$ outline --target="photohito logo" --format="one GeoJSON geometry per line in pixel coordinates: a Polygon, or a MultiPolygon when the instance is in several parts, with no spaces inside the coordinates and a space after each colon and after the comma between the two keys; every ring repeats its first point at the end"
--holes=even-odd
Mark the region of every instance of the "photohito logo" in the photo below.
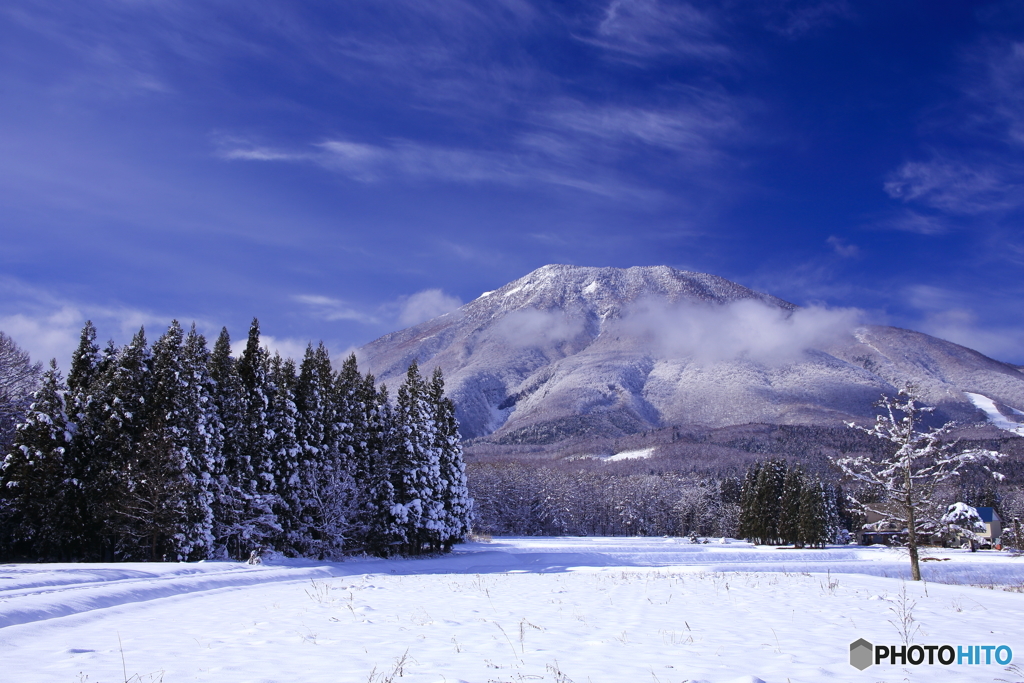
{"type": "Polygon", "coordinates": [[[1005,666],[1011,662],[1013,657],[1012,649],[1006,645],[898,645],[875,645],[862,638],[850,643],[850,664],[859,670],[863,671],[873,664],[908,665],[993,665],[1005,666]]]}

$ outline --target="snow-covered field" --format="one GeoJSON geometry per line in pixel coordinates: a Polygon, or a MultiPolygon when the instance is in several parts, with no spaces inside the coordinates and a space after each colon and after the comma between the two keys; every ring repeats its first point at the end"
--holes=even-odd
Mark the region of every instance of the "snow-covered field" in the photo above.
{"type": "Polygon", "coordinates": [[[183,564],[0,565],[0,681],[176,682],[503,681],[679,683],[683,681],[963,681],[1024,680],[1024,669],[1008,671],[1006,666],[873,666],[862,673],[848,663],[849,643],[861,637],[877,644],[901,644],[899,624],[905,623],[918,644],[1009,645],[1016,655],[1012,666],[1024,666],[1024,594],[1001,590],[1000,586],[1024,586],[1024,559],[997,552],[941,551],[923,566],[926,583],[905,582],[907,560],[900,552],[882,548],[839,547],[817,550],[758,548],[736,541],[698,545],[674,538],[502,538],[459,546],[451,557],[410,560],[355,559],[340,564],[285,561],[254,567],[226,561],[183,564]]]}

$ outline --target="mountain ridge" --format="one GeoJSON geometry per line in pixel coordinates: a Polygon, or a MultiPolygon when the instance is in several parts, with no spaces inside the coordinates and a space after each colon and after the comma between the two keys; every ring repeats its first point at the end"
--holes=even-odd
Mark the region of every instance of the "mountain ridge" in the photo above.
{"type": "Polygon", "coordinates": [[[853,312],[799,306],[711,274],[675,270],[669,267],[597,268],[549,264],[441,316],[379,338],[358,350],[360,364],[383,382],[395,382],[414,359],[426,369],[441,367],[457,405],[464,438],[556,440],[582,434],[617,436],[671,425],[718,427],[751,423],[821,425],[872,419],[874,400],[912,382],[927,403],[937,406],[937,418],[982,423],[986,418],[963,392],[985,395],[1011,415],[1024,406],[1024,375],[1016,367],[991,359],[976,351],[911,330],[861,324],[853,312]]]}

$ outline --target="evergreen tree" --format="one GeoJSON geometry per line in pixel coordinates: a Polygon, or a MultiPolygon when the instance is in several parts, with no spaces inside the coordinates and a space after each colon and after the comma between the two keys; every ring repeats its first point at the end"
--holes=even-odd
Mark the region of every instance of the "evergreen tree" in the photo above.
{"type": "Polygon", "coordinates": [[[761,537],[760,519],[758,515],[758,508],[756,504],[757,492],[757,484],[761,468],[761,461],[751,463],[746,472],[740,489],[740,514],[737,532],[739,537],[751,540],[761,537]]]}
{"type": "Polygon", "coordinates": [[[91,320],[86,322],[81,332],[79,345],[73,353],[67,382],[70,392],[86,392],[98,376],[102,370],[101,365],[103,358],[99,347],[96,343],[97,331],[91,320]]]}
{"type": "Polygon", "coordinates": [[[307,553],[311,544],[308,527],[309,523],[307,512],[308,484],[298,432],[301,417],[296,402],[296,387],[295,364],[291,359],[284,360],[276,353],[270,361],[268,378],[270,429],[273,435],[271,445],[272,471],[276,487],[276,494],[274,498],[274,512],[280,531],[274,546],[291,556],[301,556],[307,553]]]}
{"type": "Polygon", "coordinates": [[[243,452],[246,435],[244,390],[235,359],[231,356],[230,337],[227,328],[222,328],[208,360],[208,372],[211,382],[212,417],[216,420],[216,429],[220,436],[220,449],[212,468],[212,482],[215,548],[214,555],[243,559],[246,550],[242,533],[247,530],[251,507],[247,495],[242,491],[254,478],[251,461],[243,452]]]}
{"type": "Polygon", "coordinates": [[[806,482],[801,493],[798,529],[800,544],[810,546],[823,546],[828,539],[828,525],[825,494],[821,482],[806,482]]]}
{"type": "Polygon", "coordinates": [[[103,352],[96,343],[97,332],[92,322],[87,320],[82,330],[79,345],[73,354],[67,381],[66,409],[69,417],[76,425],[72,441],[67,450],[66,457],[72,476],[79,484],[74,507],[80,533],[74,544],[74,554],[85,559],[99,559],[103,550],[103,520],[95,517],[93,499],[96,494],[97,478],[102,475],[96,460],[103,457],[97,453],[101,446],[100,432],[104,418],[102,394],[106,373],[118,351],[111,341],[103,352]]]}
{"type": "Polygon", "coordinates": [[[366,531],[366,547],[375,554],[385,557],[403,552],[408,541],[405,509],[401,502],[400,495],[401,470],[395,454],[395,443],[399,434],[395,425],[396,417],[390,403],[386,385],[382,384],[378,391],[374,389],[374,377],[368,373],[364,380],[362,393],[369,406],[367,428],[365,437],[370,487],[365,517],[366,531]]]}
{"type": "Polygon", "coordinates": [[[91,489],[87,497],[93,512],[92,516],[99,524],[105,536],[104,556],[113,559],[150,559],[154,550],[140,544],[154,540],[151,536],[153,529],[145,507],[137,507],[148,492],[146,453],[140,448],[146,424],[146,398],[150,393],[151,372],[150,367],[151,358],[144,330],[140,329],[129,344],[119,351],[96,383],[100,385],[94,394],[100,413],[101,420],[89,464],[91,489]]]}
{"type": "MultiPolygon", "coordinates": [[[[152,348],[151,376],[146,397],[145,421],[136,451],[130,461],[133,477],[120,506],[132,523],[125,526],[138,544],[132,554],[152,560],[167,558],[179,560],[206,558],[209,552],[212,539],[212,515],[209,503],[209,454],[202,435],[206,428],[201,402],[203,396],[202,377],[198,377],[186,356],[183,331],[177,320],[172,322],[166,333],[159,338],[152,348]]],[[[197,348],[203,343],[193,330],[190,341],[192,354],[200,353],[195,362],[203,366],[205,359],[197,348]]]]}
{"type": "Polygon", "coordinates": [[[804,477],[799,465],[792,465],[787,469],[783,485],[779,512],[778,533],[781,541],[788,544],[801,545],[799,528],[800,510],[803,489],[804,477]]]}
{"type": "Polygon", "coordinates": [[[384,513],[394,502],[393,488],[390,483],[391,464],[387,457],[387,444],[390,431],[391,415],[386,386],[376,389],[373,375],[360,377],[355,356],[350,354],[336,378],[334,394],[339,431],[339,449],[345,458],[353,487],[353,496],[347,528],[349,549],[362,548],[378,554],[387,555],[390,542],[387,528],[390,512],[384,513]]]}
{"type": "Polygon", "coordinates": [[[836,501],[836,490],[834,486],[818,481],[805,481],[801,501],[799,524],[799,531],[800,541],[805,544],[817,547],[823,547],[828,543],[835,542],[841,527],[836,501]]]}
{"type": "Polygon", "coordinates": [[[444,378],[438,369],[427,385],[413,362],[393,406],[383,385],[377,390],[372,374],[361,378],[354,354],[333,374],[325,345],[309,346],[298,373],[293,361],[270,355],[260,344],[258,320],[253,321],[243,356],[233,360],[227,330],[223,329],[211,353],[193,325],[187,337],[176,320],[150,349],[142,328],[122,350],[110,342],[102,352],[96,344],[96,328],[85,323],[66,387],[53,363],[17,436],[18,446],[4,461],[0,473],[0,513],[6,538],[0,538],[0,551],[44,558],[147,560],[245,556],[251,548],[272,543],[289,554],[326,558],[360,548],[384,555],[448,549],[468,532],[473,503],[468,493],[454,404],[444,394],[444,378]]]}
{"type": "Polygon", "coordinates": [[[435,448],[438,454],[440,474],[440,497],[443,508],[442,529],[438,538],[440,549],[449,550],[453,544],[462,540],[469,532],[472,510],[472,500],[469,494],[454,404],[451,399],[444,395],[444,382],[442,372],[438,366],[434,372],[429,389],[429,400],[434,413],[433,418],[435,426],[435,448]]]}
{"type": "Polygon", "coordinates": [[[322,342],[314,349],[311,344],[308,348],[300,370],[298,394],[300,402],[300,435],[307,486],[306,510],[310,522],[311,542],[309,553],[322,558],[338,556],[342,551],[351,527],[354,508],[357,503],[354,479],[349,467],[349,451],[353,442],[351,396],[338,396],[342,380],[337,379],[332,370],[328,351],[322,342]]]}
{"type": "Polygon", "coordinates": [[[782,491],[786,473],[786,461],[777,459],[770,459],[765,461],[760,469],[756,483],[754,504],[756,512],[758,537],[756,536],[758,544],[774,544],[779,542],[778,522],[781,510],[781,503],[782,491]]]}
{"type": "Polygon", "coordinates": [[[439,457],[435,447],[436,431],[428,399],[428,390],[419,372],[417,363],[413,362],[408,369],[405,382],[399,388],[396,405],[391,448],[393,463],[392,482],[395,489],[395,504],[392,512],[398,524],[404,528],[404,553],[419,554],[425,544],[437,545],[443,523],[443,504],[439,497],[441,486],[439,457]]]}
{"type": "Polygon", "coordinates": [[[269,352],[260,345],[260,330],[258,320],[254,318],[250,327],[246,346],[237,364],[238,372],[243,390],[243,423],[240,429],[239,449],[240,457],[248,463],[238,487],[245,502],[245,509],[239,524],[239,539],[250,547],[268,545],[282,531],[273,511],[277,496],[277,485],[273,472],[272,444],[274,435],[270,426],[270,403],[268,379],[269,352]]]}
{"type": "Polygon", "coordinates": [[[216,546],[214,532],[214,501],[219,495],[218,482],[213,476],[222,470],[221,453],[223,442],[219,418],[213,398],[216,385],[209,372],[211,355],[203,335],[197,333],[194,322],[184,342],[183,359],[187,394],[185,402],[190,408],[187,439],[190,456],[190,476],[195,479],[196,498],[191,502],[186,517],[193,524],[190,538],[194,539],[190,556],[195,559],[215,558],[216,546]]]}
{"type": "Polygon", "coordinates": [[[368,412],[375,402],[375,396],[364,396],[363,387],[363,379],[359,373],[356,357],[354,353],[349,355],[343,363],[340,371],[335,375],[331,393],[334,421],[334,441],[344,465],[358,486],[367,481],[369,465],[365,456],[366,450],[365,434],[368,429],[368,412]]]}
{"type": "Polygon", "coordinates": [[[4,459],[0,473],[0,496],[6,513],[3,522],[15,555],[27,556],[38,559],[67,560],[80,532],[75,508],[79,483],[74,478],[66,458],[74,428],[65,411],[66,387],[54,360],[43,375],[41,387],[33,394],[33,400],[22,423],[18,425],[12,450],[4,459]]]}

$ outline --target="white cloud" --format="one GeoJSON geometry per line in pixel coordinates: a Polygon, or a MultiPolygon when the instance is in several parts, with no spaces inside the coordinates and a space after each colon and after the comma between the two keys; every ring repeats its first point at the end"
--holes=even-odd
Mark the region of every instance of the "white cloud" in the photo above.
{"type": "Polygon", "coordinates": [[[77,345],[84,319],[82,313],[75,308],[65,306],[54,311],[37,316],[32,316],[20,313],[0,317],[0,329],[10,336],[20,347],[28,351],[33,360],[45,363],[54,358],[65,371],[69,367],[70,355],[77,345]]]}
{"type": "Polygon", "coordinates": [[[238,147],[226,149],[221,152],[222,158],[232,160],[263,161],[276,161],[299,160],[305,157],[301,155],[274,150],[269,148],[249,146],[250,147],[238,147]]]}
{"type": "Polygon", "coordinates": [[[732,51],[716,38],[719,23],[711,14],[684,2],[667,3],[656,0],[613,0],[608,6],[593,38],[582,39],[612,51],[635,57],[648,58],[667,55],[703,59],[723,60],[732,57],[732,51]]]}
{"type": "Polygon", "coordinates": [[[312,316],[325,321],[351,320],[370,325],[391,324],[396,323],[406,326],[411,326],[457,309],[463,303],[458,297],[446,294],[440,289],[435,288],[421,291],[377,306],[375,313],[368,313],[340,299],[319,295],[295,295],[290,298],[305,306],[312,316]]]}
{"type": "Polygon", "coordinates": [[[1021,198],[1011,199],[1008,194],[1022,189],[1006,179],[1000,169],[991,164],[973,163],[962,163],[940,159],[925,162],[908,162],[891,174],[884,184],[884,189],[889,196],[907,202],[915,201],[940,210],[956,214],[979,214],[1007,206],[1007,202],[1020,203],[1021,198]]]}
{"type": "Polygon", "coordinates": [[[724,305],[705,305],[687,304],[671,307],[655,301],[640,302],[625,313],[619,324],[624,332],[642,337],[668,357],[685,358],[706,363],[739,359],[745,359],[770,364],[784,363],[796,360],[808,349],[823,348],[848,336],[860,322],[863,313],[855,309],[828,309],[820,307],[808,307],[789,312],[754,300],[742,300],[724,305]]]}
{"type": "Polygon", "coordinates": [[[1016,145],[1024,145],[1024,42],[1012,42],[993,46],[985,46],[974,58],[981,68],[973,72],[965,87],[968,96],[982,107],[976,118],[995,125],[1006,141],[1016,145]]]}
{"type": "MultiPolygon", "coordinates": [[[[15,290],[15,296],[7,300],[21,310],[0,314],[0,328],[10,336],[36,360],[46,361],[55,357],[59,366],[66,372],[70,365],[70,356],[78,345],[82,328],[87,320],[92,320],[98,331],[98,342],[102,347],[111,338],[118,344],[126,343],[142,326],[146,328],[148,341],[152,342],[164,331],[174,316],[159,316],[147,311],[125,307],[107,307],[78,304],[62,300],[43,291],[27,287],[12,286],[12,281],[0,282],[0,290],[15,290]]],[[[184,324],[191,324],[191,318],[180,317],[184,324]]],[[[206,329],[210,326],[199,324],[206,329]]]]}
{"type": "Polygon", "coordinates": [[[399,322],[406,327],[417,324],[455,310],[461,306],[463,302],[458,297],[447,295],[440,289],[429,289],[411,295],[402,302],[398,318],[399,322]]]}
{"type": "Polygon", "coordinates": [[[510,313],[499,321],[494,327],[495,332],[509,344],[518,347],[542,347],[573,339],[582,332],[584,328],[582,320],[570,317],[560,310],[546,311],[535,309],[525,309],[510,313]]]}
{"type": "Polygon", "coordinates": [[[943,234],[950,230],[948,223],[940,217],[924,215],[915,211],[907,210],[875,223],[875,227],[910,232],[927,235],[943,234]]]}
{"type": "Polygon", "coordinates": [[[321,295],[292,295],[292,299],[306,306],[314,317],[327,321],[350,320],[370,324],[378,323],[378,319],[374,316],[358,310],[345,302],[341,300],[321,295]]]}
{"type": "Polygon", "coordinates": [[[836,236],[830,236],[825,242],[831,246],[837,255],[844,258],[852,258],[860,255],[860,248],[856,245],[847,243],[845,240],[836,236]]]}
{"type": "Polygon", "coordinates": [[[922,332],[968,347],[996,359],[1014,359],[1020,363],[1021,351],[1024,346],[1024,325],[982,324],[975,309],[960,292],[929,285],[916,285],[906,289],[907,302],[922,313],[917,327],[922,332]]]}
{"type": "Polygon", "coordinates": [[[592,145],[594,140],[572,143],[568,141],[579,133],[607,144],[619,145],[639,142],[654,148],[691,152],[709,150],[720,140],[739,131],[739,113],[733,100],[719,93],[695,90],[690,90],[682,103],[671,108],[653,108],[612,106],[596,107],[573,101],[560,101],[538,117],[539,123],[551,128],[563,137],[562,145],[570,145],[568,149],[574,151],[581,145],[592,145]]]}
{"type": "Polygon", "coordinates": [[[813,4],[795,7],[791,7],[789,2],[782,0],[776,14],[768,24],[769,28],[789,38],[798,38],[816,29],[830,26],[839,20],[849,19],[854,16],[849,4],[844,0],[827,0],[813,4]]]}
{"type": "MultiPolygon", "coordinates": [[[[269,351],[271,355],[278,353],[284,358],[290,358],[298,362],[302,361],[309,341],[291,338],[282,338],[261,334],[260,338],[261,346],[269,351]]],[[[231,352],[234,357],[239,358],[247,345],[247,339],[243,337],[231,342],[231,352]]]]}
{"type": "MultiPolygon", "coordinates": [[[[1019,153],[1024,137],[1024,42],[986,41],[964,51],[965,57],[961,65],[961,97],[942,108],[945,118],[930,122],[930,130],[953,134],[957,137],[932,141],[932,158],[925,161],[908,161],[890,174],[882,186],[889,196],[907,203],[915,203],[952,215],[998,217],[999,213],[1024,208],[1024,168],[1019,153]]],[[[914,229],[914,223],[910,222],[907,229],[914,229]]]]}

